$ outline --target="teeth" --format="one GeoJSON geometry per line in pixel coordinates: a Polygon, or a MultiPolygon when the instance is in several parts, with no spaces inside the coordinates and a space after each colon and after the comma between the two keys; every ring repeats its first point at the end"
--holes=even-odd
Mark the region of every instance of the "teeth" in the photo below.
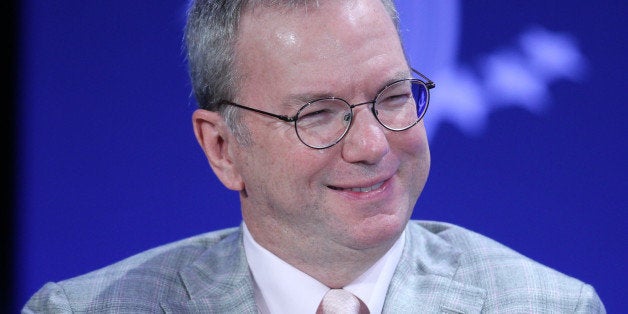
{"type": "Polygon", "coordinates": [[[369,187],[365,187],[353,188],[349,189],[350,191],[355,192],[369,192],[373,190],[377,189],[382,186],[383,182],[381,182],[369,187]]]}

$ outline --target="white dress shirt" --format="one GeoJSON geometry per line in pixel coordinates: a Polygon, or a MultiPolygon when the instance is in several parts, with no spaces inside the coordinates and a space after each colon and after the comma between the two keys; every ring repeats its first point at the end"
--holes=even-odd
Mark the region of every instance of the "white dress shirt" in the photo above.
{"type": "MultiPolygon", "coordinates": [[[[329,288],[315,279],[287,263],[257,243],[253,238],[245,224],[243,222],[243,241],[245,252],[255,285],[255,300],[260,313],[264,314],[301,313],[315,313],[323,297],[329,288]]],[[[372,314],[381,313],[384,303],[388,287],[403,250],[405,234],[405,230],[389,251],[370,268],[358,278],[344,288],[360,298],[368,307],[372,314]]]]}

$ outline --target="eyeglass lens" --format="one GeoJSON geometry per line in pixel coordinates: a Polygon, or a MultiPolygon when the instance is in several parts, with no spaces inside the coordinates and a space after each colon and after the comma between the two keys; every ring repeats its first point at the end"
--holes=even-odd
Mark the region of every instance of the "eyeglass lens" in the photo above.
{"type": "MultiPolygon", "coordinates": [[[[353,116],[350,104],[341,99],[334,98],[330,99],[323,99],[312,102],[302,108],[298,113],[298,117],[296,121],[296,128],[297,134],[303,143],[314,148],[325,148],[333,145],[342,139],[349,129],[353,116]]],[[[429,97],[427,89],[424,83],[418,80],[402,80],[390,85],[380,92],[375,100],[372,110],[377,120],[386,128],[393,131],[401,131],[411,127],[421,120],[427,108],[429,97]]]]}

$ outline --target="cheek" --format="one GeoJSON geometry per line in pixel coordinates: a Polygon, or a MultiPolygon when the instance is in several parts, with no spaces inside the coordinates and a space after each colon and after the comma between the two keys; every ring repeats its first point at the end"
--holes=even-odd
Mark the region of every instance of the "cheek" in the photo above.
{"type": "Polygon", "coordinates": [[[263,139],[255,138],[247,157],[249,169],[256,169],[256,182],[276,191],[287,195],[297,193],[303,194],[307,193],[307,189],[316,184],[322,177],[322,170],[328,162],[328,156],[326,156],[324,151],[314,150],[302,144],[295,136],[291,138],[279,132],[279,134],[273,133],[263,139]]]}
{"type": "Polygon", "coordinates": [[[405,154],[413,156],[421,160],[426,160],[429,164],[430,156],[429,147],[427,138],[424,126],[422,122],[411,129],[409,129],[407,133],[402,132],[399,137],[394,137],[394,145],[401,151],[405,154]]]}
{"type": "MultiPolygon", "coordinates": [[[[331,163],[326,155],[320,151],[306,147],[300,143],[298,143],[301,147],[288,150],[281,155],[276,155],[272,157],[281,158],[278,162],[280,168],[287,180],[291,186],[286,186],[287,189],[294,190],[295,186],[301,189],[316,189],[325,176],[325,171],[329,168],[331,163]]],[[[304,190],[301,193],[305,193],[308,191],[304,190]]]]}
{"type": "Polygon", "coordinates": [[[409,180],[413,180],[422,188],[426,181],[429,173],[431,160],[429,147],[424,127],[422,124],[415,126],[416,129],[403,136],[397,138],[396,146],[399,150],[401,156],[402,167],[407,168],[406,175],[410,176],[409,180]]]}

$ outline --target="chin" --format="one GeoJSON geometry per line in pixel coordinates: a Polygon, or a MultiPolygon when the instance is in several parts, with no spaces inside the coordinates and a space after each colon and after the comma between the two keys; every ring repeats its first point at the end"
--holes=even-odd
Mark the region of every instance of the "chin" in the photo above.
{"type": "Polygon", "coordinates": [[[392,245],[398,238],[405,228],[409,218],[391,215],[381,215],[369,218],[360,224],[355,225],[360,230],[355,230],[356,240],[357,243],[362,249],[379,247],[383,245],[392,245]]]}

